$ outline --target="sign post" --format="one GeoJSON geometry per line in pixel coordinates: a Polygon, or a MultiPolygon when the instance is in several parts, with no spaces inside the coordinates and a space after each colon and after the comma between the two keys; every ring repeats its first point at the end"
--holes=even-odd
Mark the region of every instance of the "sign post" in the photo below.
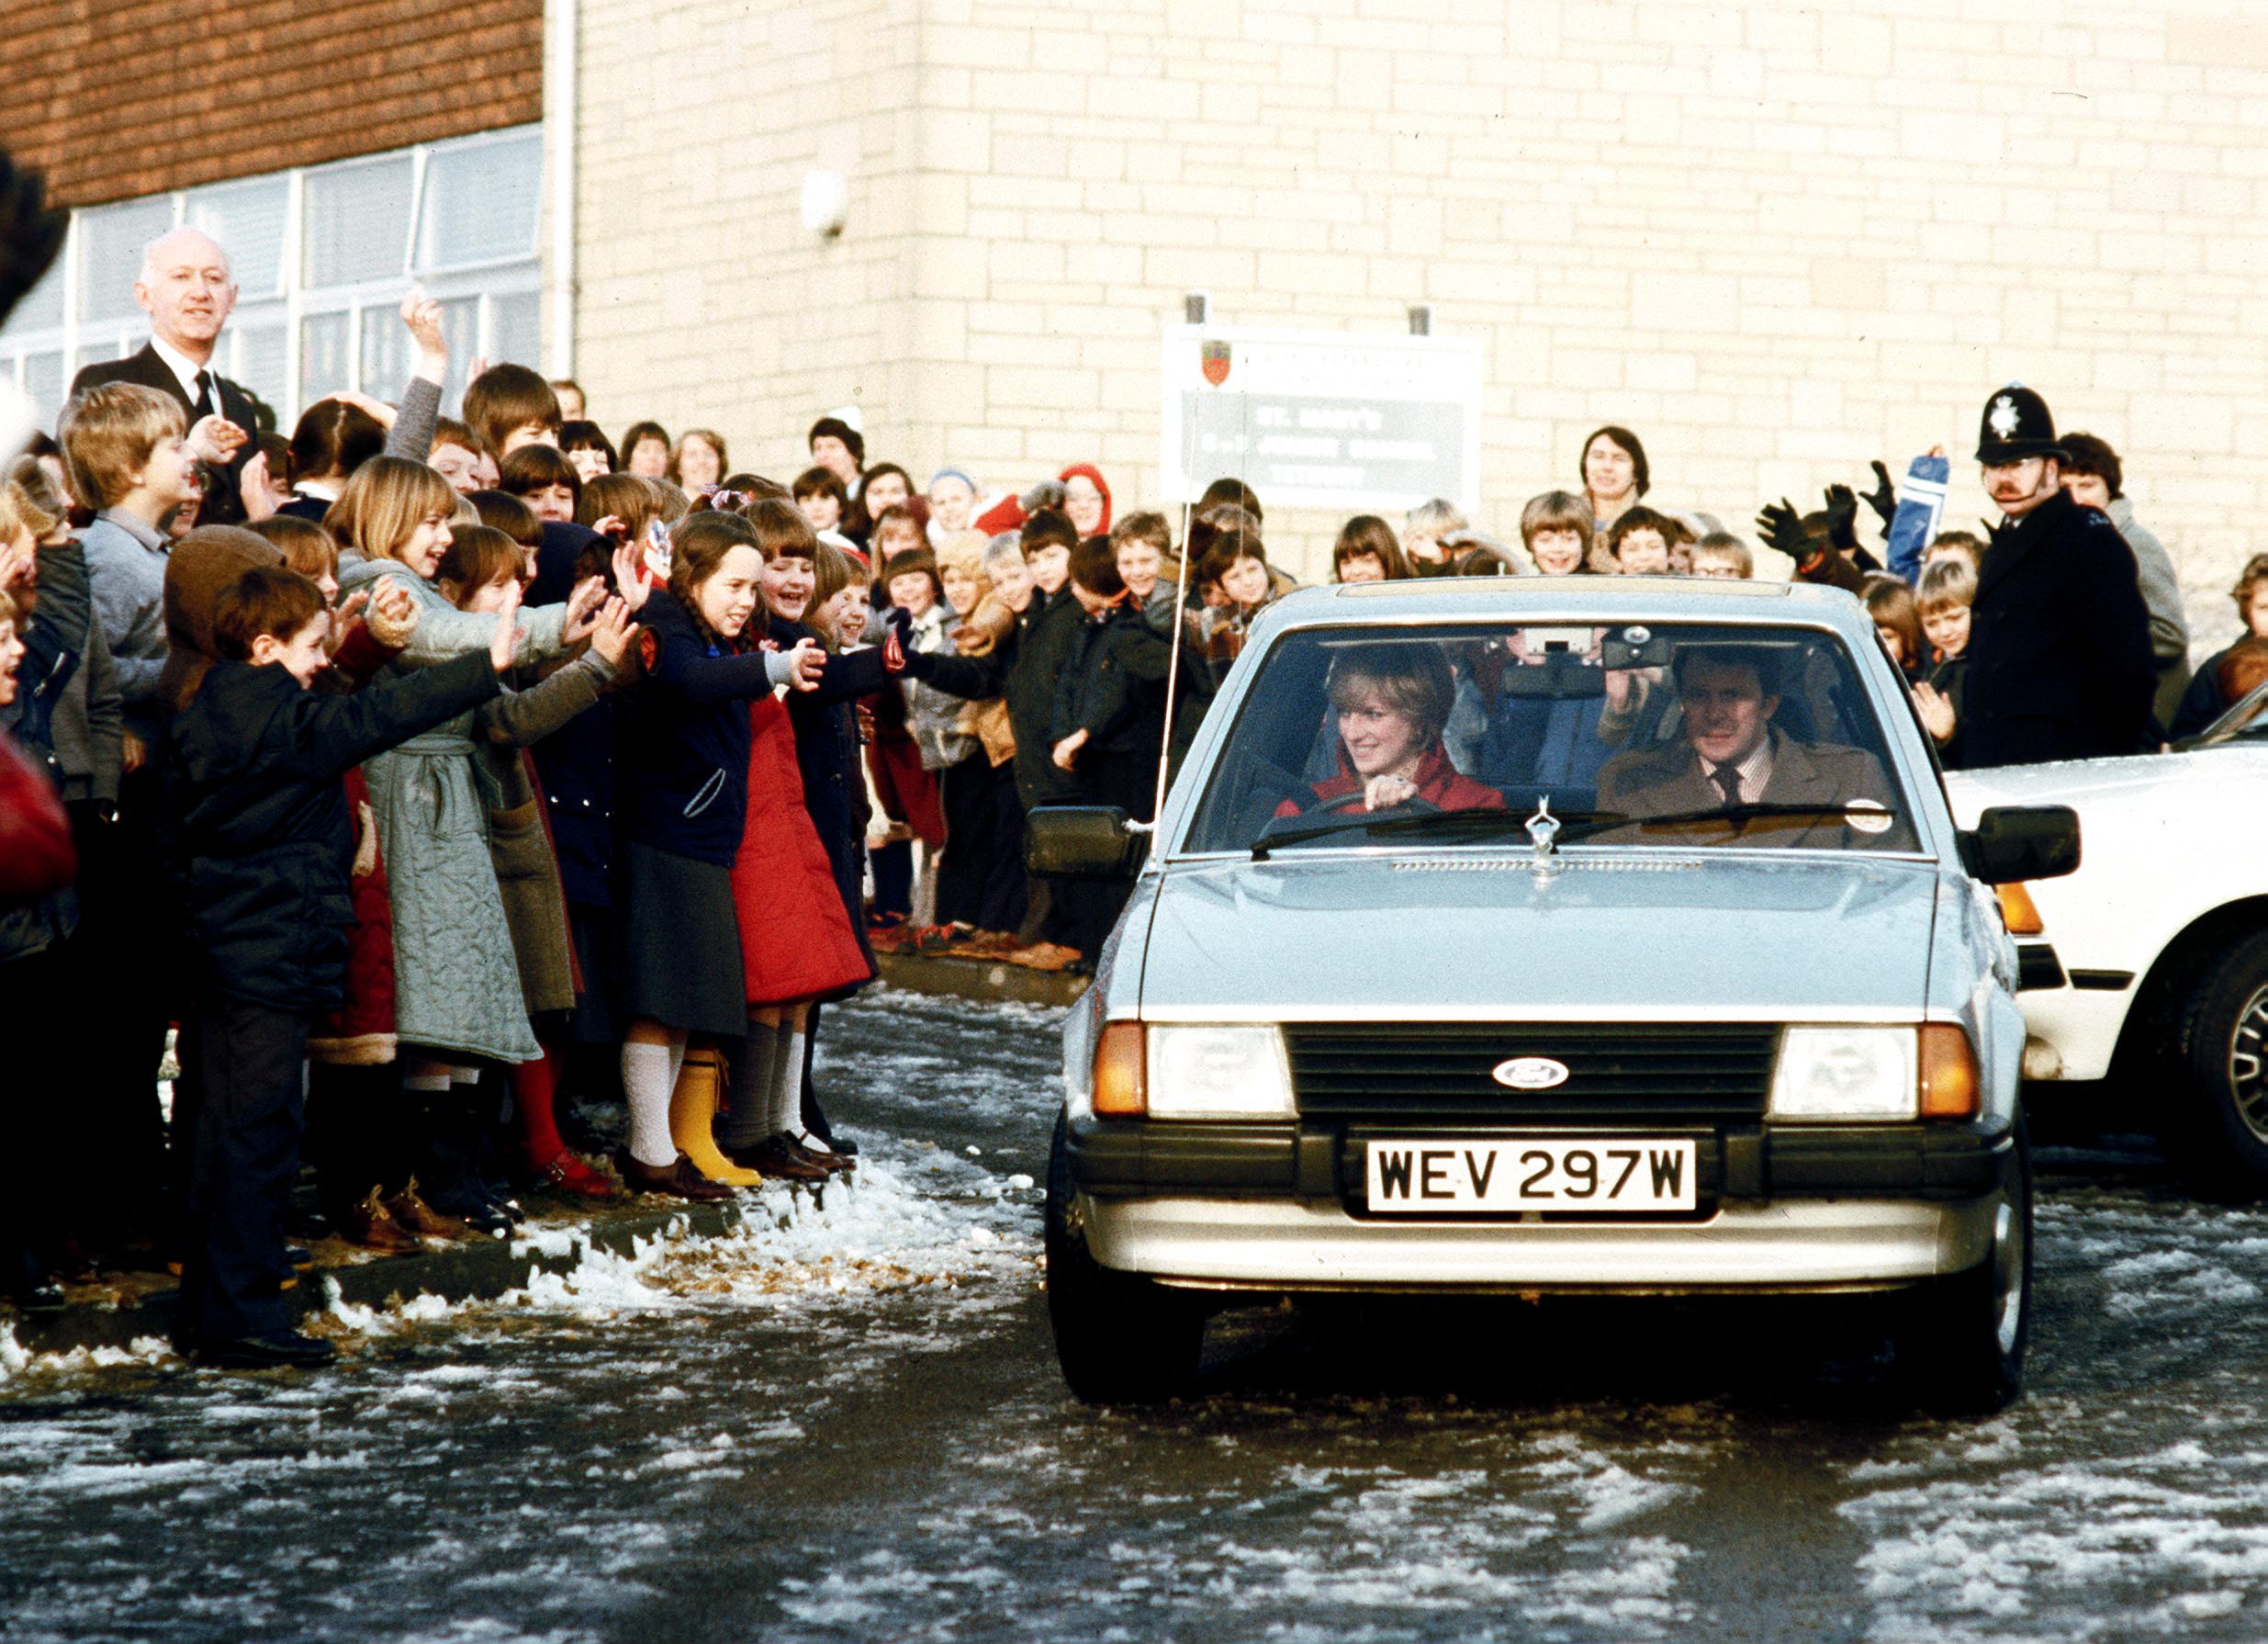
{"type": "Polygon", "coordinates": [[[1162,469],[1166,501],[1194,500],[1216,478],[1240,478],[1274,505],[1368,511],[1404,510],[1439,496],[1471,512],[1477,507],[1482,348],[1478,339],[1308,332],[1186,324],[1167,327],[1162,343],[1162,469]]]}

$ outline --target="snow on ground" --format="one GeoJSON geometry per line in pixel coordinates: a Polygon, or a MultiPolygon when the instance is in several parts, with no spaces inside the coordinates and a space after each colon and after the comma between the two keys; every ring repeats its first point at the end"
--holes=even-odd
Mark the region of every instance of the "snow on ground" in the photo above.
{"type": "Polygon", "coordinates": [[[2032,1355],[2032,1395],[1993,1421],[1966,1429],[1919,1425],[1847,1475],[1863,1489],[1838,1511],[1869,1537],[1859,1569],[1871,1637],[1882,1639],[2125,1638],[2139,1635],[2252,1640],[2268,1635],[2268,1397],[2259,1379],[2268,1331],[2255,1304],[2268,1278],[2268,1214],[2128,1191],[2083,1190],[2039,1207],[2039,1307],[2032,1355]]]}
{"type": "MultiPolygon", "coordinates": [[[[1794,1368],[1771,1385],[1688,1374],[1711,1344],[1672,1332],[1608,1391],[1576,1374],[1413,1385],[1376,1370],[1400,1348],[1292,1314],[1250,1316],[1217,1333],[1210,1396],[1161,1411],[1095,1413],[1067,1399],[1050,1357],[1038,1281],[1039,1189],[1058,1083],[1057,1012],[881,993],[830,1015],[821,1075],[854,1097],[866,1164],[823,1193],[767,1188],[736,1233],[702,1241],[668,1232],[623,1256],[595,1253],[495,1302],[328,1308],[350,1360],[322,1377],[235,1377],[186,1370],[154,1344],[62,1360],[0,1336],[0,1630],[14,1638],[601,1640],[758,1636],[799,1640],[1231,1638],[1332,1644],[1464,1638],[2255,1639],[2268,1635],[2268,1214],[2195,1206],[2159,1184],[2057,1178],[2041,1206],[2032,1395],[1998,1419],[1964,1426],[1882,1411],[1859,1373],[1803,1371],[1802,1327],[1781,1337],[1794,1368]]],[[[1503,1356],[1486,1326],[1427,1315],[1409,1344],[1485,1364],[1503,1356]]],[[[529,1241],[557,1258],[577,1242],[555,1231],[529,1241]]]]}

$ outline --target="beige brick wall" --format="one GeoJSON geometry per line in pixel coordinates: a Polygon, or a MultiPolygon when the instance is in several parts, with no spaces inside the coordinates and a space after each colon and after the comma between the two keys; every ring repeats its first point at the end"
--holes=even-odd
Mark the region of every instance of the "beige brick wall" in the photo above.
{"type": "MultiPolygon", "coordinates": [[[[1745,523],[1763,498],[1806,494],[1939,442],[1965,454],[1987,391],[2011,377],[2039,387],[2065,426],[2101,433],[2123,451],[2139,514],[2176,551],[2202,637],[2234,625],[2225,590],[2268,494],[2255,455],[2268,434],[2268,20],[2195,0],[1843,0],[1836,6],[1669,0],[690,0],[627,15],[584,10],[579,366],[604,421],[714,422],[754,465],[786,474],[812,415],[850,398],[866,406],[870,450],[920,471],[949,456],[1007,484],[1094,457],[1127,502],[1155,492],[1158,332],[1201,287],[1222,321],[1398,332],[1410,303],[1431,303],[1435,332],[1486,341],[1482,524],[1508,534],[1526,496],[1575,479],[1580,438],[1600,422],[1626,422],[1646,441],[1659,501],[1745,523]],[[814,163],[851,175],[850,226],[821,243],[795,221],[799,178],[814,163]]],[[[1294,569],[1318,573],[1335,519],[1283,512],[1269,537],[1294,569]]],[[[1970,464],[1959,462],[1953,519],[1984,512],[1970,464]]]]}

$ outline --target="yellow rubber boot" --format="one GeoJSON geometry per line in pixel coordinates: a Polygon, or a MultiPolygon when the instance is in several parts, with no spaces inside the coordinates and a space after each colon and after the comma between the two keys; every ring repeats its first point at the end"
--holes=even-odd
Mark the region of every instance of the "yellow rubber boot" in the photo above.
{"type": "Polygon", "coordinates": [[[724,1075],[721,1056],[713,1047],[689,1049],[671,1097],[669,1123],[674,1143],[702,1175],[713,1181],[735,1187],[757,1187],[763,1179],[758,1172],[734,1164],[717,1149],[713,1132],[724,1075]]]}

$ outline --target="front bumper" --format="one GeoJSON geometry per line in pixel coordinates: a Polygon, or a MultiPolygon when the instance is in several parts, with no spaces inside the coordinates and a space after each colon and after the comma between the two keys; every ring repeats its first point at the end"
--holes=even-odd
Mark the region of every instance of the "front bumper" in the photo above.
{"type": "MultiPolygon", "coordinates": [[[[1648,1125],[1645,1134],[1690,1134],[1696,1140],[1700,1191],[1704,1202],[1829,1196],[1965,1199],[1997,1188],[2012,1142],[2005,1131],[1995,1136],[1971,1125],[1935,1123],[1771,1127],[1753,1123],[1712,1129],[1648,1125]]],[[[1066,1138],[1073,1184],[1095,1196],[1281,1196],[1352,1202],[1364,1179],[1364,1150],[1372,1137],[1393,1138],[1396,1129],[1375,1125],[1184,1123],[1087,1119],[1070,1125],[1066,1138]]],[[[1474,1134],[1502,1134],[1515,1126],[1474,1127],[1474,1134]]],[[[1432,1136],[1459,1128],[1428,1125],[1422,1132],[1432,1136]]],[[[1552,1127],[1548,1134],[1572,1135],[1571,1127],[1552,1127]]]]}
{"type": "Polygon", "coordinates": [[[1649,1224],[1358,1222],[1335,1204],[1304,1200],[1152,1197],[1081,1199],[1088,1246],[1103,1267],[1197,1288],[1276,1290],[1429,1290],[1671,1293],[1873,1289],[1975,1267],[1990,1250],[1994,1199],[1962,1202],[1841,1199],[1724,1206],[1704,1222],[1649,1224]]]}
{"type": "Polygon", "coordinates": [[[1431,1289],[1700,1292],[1883,1288],[1967,1269],[1986,1257],[1998,1191],[2014,1155],[2014,1135],[1944,1124],[1801,1128],[1750,1125],[1695,1132],[1701,1212],[1697,1217],[1598,1220],[1371,1217],[1363,1211],[1364,1148],[1394,1132],[1362,1126],[1179,1124],[1086,1120],[1067,1129],[1068,1162],[1090,1248],[1104,1267],[1201,1288],[1273,1289],[1431,1289]]]}

